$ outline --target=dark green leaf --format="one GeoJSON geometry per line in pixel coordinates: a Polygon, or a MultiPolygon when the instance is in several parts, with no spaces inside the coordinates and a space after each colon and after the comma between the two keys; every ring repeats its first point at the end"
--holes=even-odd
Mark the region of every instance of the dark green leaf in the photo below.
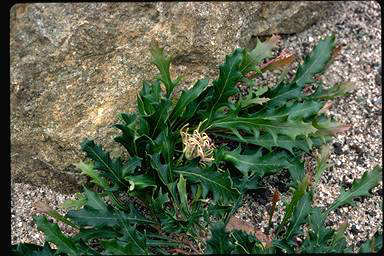
{"type": "Polygon", "coordinates": [[[315,117],[321,108],[323,107],[324,103],[311,100],[307,100],[300,103],[295,102],[291,102],[281,107],[273,109],[271,108],[261,112],[258,112],[257,115],[258,117],[262,117],[266,119],[275,120],[281,120],[281,118],[286,118],[289,120],[306,120],[312,117],[315,117]]]}
{"type": "Polygon", "coordinates": [[[157,212],[161,213],[163,210],[165,206],[164,206],[169,200],[168,193],[162,193],[162,188],[160,187],[158,191],[156,198],[155,195],[152,196],[151,203],[150,207],[153,208],[154,211],[157,212]]]}
{"type": "Polygon", "coordinates": [[[114,238],[119,236],[120,234],[116,231],[113,229],[109,227],[104,226],[101,228],[94,228],[84,229],[80,229],[79,233],[77,234],[73,237],[74,241],[78,241],[82,240],[86,242],[92,239],[99,238],[114,238]]]}
{"type": "Polygon", "coordinates": [[[247,254],[260,253],[262,252],[264,248],[261,242],[254,236],[239,230],[235,230],[230,233],[230,237],[231,236],[235,239],[234,246],[235,247],[232,253],[237,254],[247,254]]]}
{"type": "Polygon", "coordinates": [[[157,107],[157,111],[152,115],[146,119],[150,125],[151,129],[150,137],[155,139],[157,135],[166,128],[167,124],[165,123],[167,122],[170,111],[171,101],[167,99],[162,99],[160,103],[157,107]]]}
{"type": "Polygon", "coordinates": [[[301,88],[306,84],[314,82],[313,76],[321,73],[325,70],[327,63],[331,60],[332,52],[335,47],[335,36],[331,35],[322,40],[318,43],[310,54],[310,55],[305,58],[303,65],[299,65],[298,69],[292,83],[295,83],[301,88]]]}
{"type": "Polygon", "coordinates": [[[143,81],[143,86],[137,98],[137,102],[138,106],[137,107],[140,114],[144,117],[145,117],[153,115],[156,111],[156,105],[160,104],[161,98],[161,90],[160,81],[156,80],[151,84],[147,81],[143,81]]]}
{"type": "Polygon", "coordinates": [[[119,129],[122,131],[122,135],[114,138],[115,141],[122,144],[124,146],[131,156],[137,154],[136,149],[134,141],[136,132],[135,130],[136,118],[136,114],[132,114],[120,113],[118,117],[123,123],[124,124],[117,124],[112,127],[114,127],[119,129]]]}
{"type": "Polygon", "coordinates": [[[285,239],[287,240],[291,239],[293,235],[295,235],[300,232],[299,231],[300,225],[306,222],[306,219],[311,209],[311,198],[312,200],[310,193],[305,193],[296,206],[294,210],[292,218],[288,227],[285,233],[285,239]]]}
{"type": "Polygon", "coordinates": [[[333,236],[335,232],[333,229],[328,228],[325,224],[325,220],[322,215],[320,208],[312,208],[309,217],[309,226],[308,235],[300,247],[301,253],[324,253],[331,250],[329,245],[333,236]]]}
{"type": "Polygon", "coordinates": [[[208,111],[205,116],[209,120],[202,127],[203,130],[213,121],[216,111],[221,107],[228,103],[228,97],[233,95],[239,91],[234,85],[243,77],[240,71],[240,64],[242,63],[244,50],[238,47],[232,54],[226,56],[224,64],[219,66],[220,72],[218,80],[213,81],[213,94],[210,103],[208,107],[208,111]]]}
{"type": "Polygon", "coordinates": [[[155,181],[151,175],[147,174],[141,174],[143,175],[130,176],[126,176],[125,179],[131,183],[129,191],[130,190],[134,190],[134,189],[138,190],[142,190],[148,187],[157,187],[157,185],[155,181]]]}
{"type": "Polygon", "coordinates": [[[282,228],[288,221],[291,217],[297,205],[301,199],[305,194],[308,186],[308,178],[306,175],[301,182],[299,182],[293,194],[290,202],[286,207],[284,216],[282,221],[279,225],[276,232],[278,234],[282,228]]]}
{"type": "Polygon", "coordinates": [[[203,197],[206,197],[209,190],[212,194],[214,203],[220,201],[225,204],[230,204],[234,202],[239,195],[239,192],[233,186],[232,181],[228,172],[221,173],[212,166],[208,168],[202,169],[198,167],[196,161],[191,161],[191,163],[185,166],[179,167],[173,171],[177,173],[181,174],[186,177],[192,182],[201,182],[203,190],[203,197]]]}
{"type": "MultiPolygon", "coordinates": [[[[241,142],[245,140],[248,143],[260,146],[272,151],[273,147],[277,147],[282,148],[287,150],[294,155],[294,149],[299,149],[303,151],[308,152],[314,146],[318,146],[324,143],[320,138],[311,135],[307,137],[303,136],[297,136],[295,140],[293,140],[289,137],[285,135],[278,135],[275,141],[271,134],[263,132],[262,131],[256,139],[255,136],[242,136],[243,139],[239,139],[239,137],[232,135],[228,135],[220,133],[213,133],[214,135],[219,136],[232,140],[241,142]]],[[[330,137],[324,137],[325,141],[326,142],[330,141],[330,137]]]]}
{"type": "Polygon", "coordinates": [[[257,117],[240,117],[232,113],[225,117],[217,120],[212,123],[209,129],[213,131],[220,129],[228,130],[237,136],[244,142],[248,142],[240,135],[240,129],[244,130],[247,132],[256,136],[255,138],[256,140],[260,130],[265,131],[272,135],[273,138],[276,144],[277,142],[277,136],[280,134],[285,135],[293,139],[300,135],[307,136],[316,132],[317,130],[311,123],[307,123],[300,120],[287,120],[283,119],[277,120],[271,120],[270,116],[269,118],[257,117]]]}
{"type": "Polygon", "coordinates": [[[298,163],[294,161],[294,158],[287,153],[283,151],[271,152],[262,156],[262,150],[260,149],[253,154],[240,154],[240,147],[235,150],[231,151],[226,151],[222,149],[218,150],[216,158],[231,162],[244,176],[252,176],[256,174],[261,177],[270,174],[274,173],[284,168],[289,168],[293,173],[295,179],[302,174],[296,173],[301,170],[296,166],[298,163]]]}
{"type": "Polygon", "coordinates": [[[211,230],[211,237],[210,239],[206,241],[206,248],[204,252],[204,254],[230,254],[234,247],[230,241],[229,239],[228,232],[226,232],[224,223],[220,222],[216,223],[214,223],[211,230]]]}
{"type": "Polygon", "coordinates": [[[178,194],[180,198],[180,206],[181,210],[184,214],[185,215],[189,215],[190,213],[190,211],[187,196],[186,180],[184,179],[183,175],[180,174],[180,177],[178,182],[177,185],[178,194]]]}
{"type": "Polygon", "coordinates": [[[292,245],[288,244],[287,241],[283,240],[272,240],[272,243],[273,247],[279,248],[280,249],[284,251],[285,251],[285,253],[293,254],[294,252],[294,247],[293,249],[292,245]]]}
{"type": "MultiPolygon", "coordinates": [[[[104,151],[101,146],[96,144],[91,140],[85,139],[81,144],[82,149],[86,152],[88,157],[95,161],[94,169],[104,171],[100,173],[106,177],[110,178],[117,186],[121,186],[123,187],[127,186],[124,180],[124,176],[123,172],[124,168],[120,158],[113,160],[110,157],[109,152],[104,151]]],[[[135,160],[131,160],[128,162],[128,166],[131,167],[131,161],[137,162],[135,160]]]]}
{"type": "Polygon", "coordinates": [[[181,245],[182,244],[174,240],[169,237],[164,235],[160,235],[147,232],[146,234],[147,240],[147,245],[149,246],[153,246],[157,247],[162,246],[171,247],[175,247],[180,248],[181,245]]]}
{"type": "MultiPolygon", "coordinates": [[[[77,211],[73,210],[69,211],[65,216],[71,219],[77,224],[81,226],[97,228],[105,227],[114,227],[118,224],[117,215],[121,211],[116,210],[111,207],[106,205],[99,196],[98,194],[85,188],[85,194],[87,198],[87,202],[85,206],[81,209],[77,211]]],[[[134,211],[132,205],[130,205],[130,212],[122,214],[124,215],[126,220],[132,223],[143,224],[153,224],[154,222],[146,219],[138,213],[134,211]]]]}
{"type": "Polygon", "coordinates": [[[195,99],[199,97],[201,93],[205,90],[208,85],[208,79],[203,79],[205,80],[198,80],[196,84],[190,89],[186,91],[183,91],[178,101],[171,114],[170,115],[170,119],[174,121],[178,121],[177,120],[173,120],[182,116],[183,112],[185,112],[187,106],[192,103],[195,99]]]}
{"type": "Polygon", "coordinates": [[[108,240],[101,240],[101,243],[104,248],[105,248],[105,253],[104,251],[103,255],[107,254],[108,255],[142,255],[134,253],[132,246],[132,244],[127,244],[129,243],[119,241],[119,240],[114,239],[110,239],[108,240]]]}
{"type": "Polygon", "coordinates": [[[276,86],[272,88],[266,93],[262,96],[269,98],[270,99],[267,103],[262,110],[266,109],[267,108],[273,108],[282,106],[286,104],[289,100],[298,98],[302,96],[303,96],[302,89],[298,87],[295,83],[291,84],[288,84],[282,81],[276,86]]]}
{"type": "Polygon", "coordinates": [[[134,156],[129,159],[128,160],[124,165],[121,171],[121,174],[118,174],[123,178],[127,177],[126,176],[134,174],[135,171],[137,167],[141,166],[141,162],[142,160],[140,157],[134,156]]]}
{"type": "Polygon", "coordinates": [[[99,194],[88,189],[84,187],[84,194],[86,198],[86,202],[85,206],[97,210],[107,210],[107,205],[102,199],[99,195],[99,194]]]}
{"type": "Polygon", "coordinates": [[[33,216],[33,218],[37,225],[38,230],[43,231],[45,235],[46,241],[49,242],[53,243],[57,246],[57,250],[56,253],[66,253],[69,255],[80,255],[80,252],[76,245],[72,239],[64,235],[60,230],[57,224],[49,222],[45,216],[33,216]]]}
{"type": "MultiPolygon", "coordinates": [[[[138,109],[141,115],[141,118],[145,120],[146,124],[144,125],[148,126],[148,129],[140,129],[146,131],[147,133],[141,135],[147,135],[152,139],[156,138],[161,131],[167,127],[167,122],[171,109],[172,101],[168,98],[166,98],[161,95],[160,83],[155,81],[152,85],[147,82],[145,82],[139,96],[137,100],[138,104],[138,109]]],[[[130,139],[129,135],[126,139],[130,139]]],[[[120,129],[122,127],[117,127],[120,129]]],[[[137,136],[136,135],[135,140],[137,136]]]]}
{"type": "Polygon", "coordinates": [[[250,88],[248,94],[245,96],[241,96],[241,97],[236,104],[237,107],[240,108],[246,108],[254,105],[255,104],[263,104],[268,101],[269,101],[269,99],[264,97],[258,97],[267,91],[269,89],[266,87],[261,87],[256,90],[255,90],[252,88],[250,88]]]}
{"type": "Polygon", "coordinates": [[[27,243],[21,243],[12,245],[11,248],[12,255],[21,256],[52,256],[55,254],[55,250],[52,250],[48,242],[45,242],[43,247],[35,244],[27,243]]]}
{"type": "Polygon", "coordinates": [[[164,129],[159,135],[154,142],[154,154],[151,155],[151,165],[158,173],[160,179],[163,183],[165,185],[174,181],[173,173],[174,163],[173,158],[172,160],[174,148],[174,140],[172,134],[168,129],[164,129]]]}
{"type": "Polygon", "coordinates": [[[141,234],[136,228],[136,225],[131,225],[131,223],[129,220],[127,221],[126,217],[121,211],[118,215],[118,219],[119,225],[120,228],[123,233],[123,237],[119,240],[124,241],[126,241],[130,246],[130,250],[133,252],[130,254],[138,254],[142,255],[144,254],[148,254],[148,251],[146,243],[146,238],[145,234],[141,234]]]}

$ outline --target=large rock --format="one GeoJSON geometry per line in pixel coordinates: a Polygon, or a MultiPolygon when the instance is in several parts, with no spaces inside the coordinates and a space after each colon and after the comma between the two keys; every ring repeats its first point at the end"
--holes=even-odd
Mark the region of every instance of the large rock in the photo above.
{"type": "Polygon", "coordinates": [[[225,56],[238,46],[247,47],[254,45],[256,36],[274,33],[298,33],[315,22],[335,3],[327,2],[161,2],[155,3],[67,3],[17,4],[11,10],[10,45],[11,70],[11,173],[13,181],[39,185],[43,184],[62,192],[77,191],[82,180],[72,164],[85,158],[78,144],[85,138],[93,138],[116,156],[124,150],[112,140],[119,132],[110,126],[115,123],[117,113],[134,111],[136,95],[141,86],[140,80],[152,78],[156,71],[150,63],[149,45],[155,40],[173,56],[172,74],[181,73],[186,77],[182,86],[189,86],[202,77],[216,78],[218,64],[222,62],[225,56]]]}

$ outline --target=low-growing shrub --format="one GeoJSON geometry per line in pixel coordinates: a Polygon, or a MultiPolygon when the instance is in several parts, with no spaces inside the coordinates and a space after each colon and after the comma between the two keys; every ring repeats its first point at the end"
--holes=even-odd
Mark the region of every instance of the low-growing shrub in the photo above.
{"type": "MultiPolygon", "coordinates": [[[[274,36],[263,42],[259,41],[252,51],[239,48],[227,56],[223,64],[219,66],[219,77],[210,84],[208,79],[198,80],[189,90],[183,90],[179,96],[174,93],[174,88],[180,84],[182,77],[172,78],[169,71],[171,61],[157,45],[151,48],[152,62],[160,72],[153,80],[143,81],[141,90],[137,97],[137,113],[120,113],[120,123],[113,126],[121,131],[121,135],[114,139],[128,151],[129,159],[113,158],[99,145],[89,138],[83,141],[80,146],[90,160],[76,164],[83,174],[87,175],[95,186],[86,188],[79,199],[66,202],[65,206],[70,209],[64,217],[53,210],[40,208],[45,214],[33,216],[38,229],[45,233],[46,242],[44,247],[30,244],[13,245],[12,249],[15,255],[108,255],[191,253],[204,254],[255,253],[277,253],[352,252],[352,248],[348,247],[343,233],[349,224],[343,222],[337,231],[326,227],[325,220],[329,213],[344,204],[353,204],[353,199],[370,194],[369,190],[378,184],[382,173],[381,168],[376,167],[354,182],[349,190],[341,192],[340,196],[326,209],[312,206],[312,198],[319,178],[327,167],[326,150],[324,146],[337,133],[345,131],[348,127],[338,123],[326,114],[331,99],[345,95],[353,86],[347,81],[328,87],[324,86],[317,76],[324,72],[340,51],[340,47],[336,46],[334,36],[329,36],[319,42],[291,77],[288,71],[294,60],[294,55],[284,52],[273,59],[272,49],[277,48],[278,37],[274,36]],[[277,173],[287,168],[291,178],[292,197],[285,207],[285,213],[282,220],[271,234],[267,235],[232,217],[241,205],[244,194],[251,190],[257,190],[263,177],[277,173]],[[313,174],[304,169],[303,154],[324,145],[313,174]],[[282,70],[276,86],[259,86],[256,80],[263,72],[282,70]],[[68,236],[63,234],[56,223],[49,221],[45,215],[53,217],[77,230],[76,236],[68,236]],[[58,249],[52,249],[50,244],[55,244],[58,249]]],[[[361,246],[360,252],[376,252],[381,250],[382,233],[377,233],[374,238],[361,246]]],[[[272,199],[271,218],[279,197],[276,192],[272,199]]]]}

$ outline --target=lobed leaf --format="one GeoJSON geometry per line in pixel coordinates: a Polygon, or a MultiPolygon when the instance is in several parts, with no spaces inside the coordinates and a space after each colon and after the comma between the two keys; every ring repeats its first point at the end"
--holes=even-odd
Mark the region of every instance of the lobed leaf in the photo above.
{"type": "MultiPolygon", "coordinates": [[[[300,149],[300,150],[308,153],[310,149],[314,146],[318,146],[324,143],[321,138],[315,137],[314,135],[310,135],[307,137],[302,136],[298,136],[294,141],[289,137],[285,135],[278,135],[275,141],[271,134],[263,132],[262,131],[256,139],[255,136],[241,136],[247,143],[257,145],[265,148],[271,151],[275,148],[272,147],[282,148],[289,151],[293,155],[295,155],[294,149],[300,149]]],[[[214,135],[229,139],[235,141],[243,142],[240,138],[234,135],[229,135],[218,133],[213,133],[214,135]]],[[[325,142],[330,142],[330,137],[328,136],[323,137],[325,142]]]]}
{"type": "Polygon", "coordinates": [[[117,124],[112,127],[114,127],[119,129],[122,131],[122,135],[118,136],[114,138],[115,141],[122,144],[126,149],[131,156],[136,155],[137,153],[136,147],[134,142],[136,134],[135,128],[136,122],[136,114],[132,114],[120,113],[118,117],[123,123],[124,124],[117,124]]]}
{"type": "Polygon", "coordinates": [[[313,76],[321,73],[325,71],[326,66],[331,59],[333,50],[335,47],[335,36],[331,35],[320,41],[314,48],[310,55],[305,57],[303,65],[299,65],[298,69],[292,83],[296,83],[299,88],[303,88],[304,84],[313,83],[314,81],[313,76]]]}
{"type": "MultiPolygon", "coordinates": [[[[216,155],[217,160],[224,160],[230,162],[245,176],[251,176],[256,175],[260,177],[270,174],[274,173],[284,168],[300,171],[293,166],[298,164],[294,162],[294,158],[284,151],[270,152],[268,154],[262,155],[262,150],[260,149],[253,154],[240,154],[240,146],[238,148],[232,151],[228,151],[221,149],[217,151],[216,155]]],[[[298,176],[295,173],[294,176],[298,176]]]]}
{"type": "Polygon", "coordinates": [[[162,81],[166,88],[166,93],[167,97],[169,97],[173,91],[174,87],[179,83],[181,78],[178,78],[174,81],[172,81],[169,70],[171,61],[171,57],[166,57],[163,52],[163,49],[155,45],[153,45],[150,49],[150,50],[152,57],[152,63],[155,64],[158,69],[160,73],[159,79],[162,81]]]}
{"type": "Polygon", "coordinates": [[[141,159],[137,157],[130,158],[125,166],[123,164],[120,158],[114,160],[110,158],[109,153],[104,151],[101,146],[96,144],[91,140],[85,139],[81,144],[82,149],[86,152],[88,157],[95,161],[94,169],[104,171],[100,173],[106,177],[110,179],[114,182],[116,186],[121,187],[126,187],[128,183],[124,180],[124,176],[128,174],[133,173],[134,169],[140,165],[141,159]]]}
{"type": "Polygon", "coordinates": [[[262,253],[264,248],[263,244],[254,236],[239,230],[235,230],[230,233],[231,238],[232,236],[235,241],[234,244],[235,249],[232,252],[232,254],[253,254],[262,253]]]}
{"type": "Polygon", "coordinates": [[[136,229],[136,225],[132,225],[132,222],[128,220],[124,214],[120,212],[119,214],[118,212],[118,220],[119,226],[123,234],[123,237],[119,239],[121,240],[119,241],[124,241],[128,243],[129,249],[132,252],[129,254],[136,254],[134,255],[140,254],[138,255],[148,254],[148,249],[146,243],[146,235],[141,233],[136,229]]]}
{"type": "Polygon", "coordinates": [[[138,190],[142,190],[148,187],[152,187],[156,188],[157,186],[157,185],[154,179],[151,175],[147,174],[140,174],[142,175],[130,176],[126,176],[125,179],[126,180],[131,184],[129,190],[131,191],[135,189],[138,190]]]}
{"type": "Polygon", "coordinates": [[[301,245],[300,250],[303,253],[315,253],[326,252],[329,248],[329,243],[331,238],[332,238],[335,231],[325,226],[325,218],[323,218],[322,213],[320,208],[316,207],[317,208],[312,208],[309,217],[308,221],[309,225],[308,235],[301,245]]]}
{"type": "Polygon", "coordinates": [[[72,240],[77,241],[83,240],[81,241],[87,242],[90,240],[97,238],[105,238],[105,239],[118,237],[121,234],[112,228],[104,226],[101,228],[84,228],[80,229],[79,233],[74,236],[72,240]]]}
{"type": "Polygon", "coordinates": [[[190,182],[195,183],[201,183],[203,189],[202,194],[203,198],[205,198],[210,190],[212,194],[213,198],[213,204],[219,201],[225,204],[231,204],[238,198],[239,194],[238,190],[234,188],[228,171],[223,173],[217,171],[213,166],[203,169],[199,168],[196,161],[192,161],[188,165],[175,168],[174,172],[181,174],[186,177],[190,182]]]}
{"type": "Polygon", "coordinates": [[[219,66],[220,71],[219,78],[213,82],[213,94],[209,103],[207,113],[205,113],[205,117],[209,120],[202,127],[203,130],[212,122],[215,116],[216,111],[221,107],[228,103],[228,97],[232,96],[238,92],[238,90],[235,85],[242,77],[240,70],[240,66],[243,60],[244,49],[238,48],[231,54],[226,56],[224,64],[219,66]]]}
{"type": "Polygon", "coordinates": [[[42,231],[44,232],[46,241],[49,242],[53,243],[57,246],[57,250],[56,253],[66,253],[66,254],[75,256],[80,254],[80,252],[81,252],[72,239],[64,235],[60,230],[57,224],[49,222],[45,216],[40,216],[35,215],[33,218],[37,225],[38,230],[42,231]]]}
{"type": "Polygon", "coordinates": [[[277,120],[271,120],[271,118],[255,117],[240,117],[232,113],[224,117],[215,121],[210,125],[209,130],[214,131],[219,129],[230,130],[234,134],[239,137],[239,139],[246,143],[244,138],[240,135],[239,129],[242,129],[251,134],[257,135],[260,130],[268,132],[272,136],[275,143],[277,144],[277,137],[279,134],[287,136],[294,140],[298,135],[307,136],[316,132],[317,130],[312,124],[297,120],[283,120],[285,119],[277,120]]]}
{"type": "Polygon", "coordinates": [[[360,180],[354,180],[350,189],[346,191],[341,188],[341,193],[337,199],[327,208],[323,215],[326,216],[332,211],[341,206],[347,204],[354,205],[353,199],[360,196],[369,195],[369,190],[373,188],[378,185],[382,177],[382,167],[377,166],[371,171],[366,171],[363,175],[360,180]]]}
{"type": "Polygon", "coordinates": [[[263,42],[261,42],[257,37],[257,40],[256,45],[254,49],[248,53],[248,51],[245,51],[243,63],[242,61],[241,66],[241,72],[244,76],[245,75],[251,71],[252,71],[256,70],[256,66],[260,64],[263,60],[267,58],[271,58],[273,56],[272,51],[274,49],[278,47],[277,43],[278,43],[280,39],[279,36],[273,36],[267,40],[263,42]]]}
{"type": "Polygon", "coordinates": [[[220,222],[216,223],[214,223],[211,230],[211,237],[210,239],[206,241],[206,248],[204,252],[204,254],[230,254],[234,247],[232,243],[229,241],[228,236],[228,232],[226,232],[224,223],[220,222]]]}
{"type": "Polygon", "coordinates": [[[351,82],[345,82],[343,83],[338,83],[328,89],[325,89],[320,86],[318,86],[315,92],[307,97],[309,99],[320,100],[333,99],[337,97],[344,96],[350,91],[354,89],[355,89],[356,86],[357,85],[351,82]]]}
{"type": "Polygon", "coordinates": [[[266,87],[261,87],[256,90],[251,88],[250,87],[248,94],[245,96],[241,96],[241,97],[236,104],[237,107],[242,109],[246,108],[255,104],[263,104],[269,101],[269,99],[264,97],[258,97],[260,96],[268,90],[268,88],[266,87]]]}
{"type": "Polygon", "coordinates": [[[135,211],[132,205],[130,205],[130,213],[125,213],[127,212],[122,213],[118,210],[116,210],[104,203],[98,194],[85,188],[85,194],[87,201],[85,205],[82,209],[78,210],[72,210],[67,213],[65,217],[72,219],[74,222],[80,226],[91,228],[116,227],[118,224],[118,216],[124,216],[125,220],[132,223],[141,224],[155,224],[155,222],[148,220],[135,211]]]}
{"type": "Polygon", "coordinates": [[[283,69],[287,67],[289,65],[295,60],[295,56],[292,54],[285,52],[283,52],[278,56],[270,61],[269,61],[261,66],[261,70],[262,72],[275,70],[278,69],[283,69]]]}
{"type": "Polygon", "coordinates": [[[315,174],[314,183],[314,187],[316,187],[316,185],[319,181],[321,176],[326,169],[330,166],[327,162],[330,154],[330,149],[329,145],[324,145],[326,146],[321,147],[320,152],[316,160],[315,174]]]}
{"type": "Polygon", "coordinates": [[[48,242],[45,242],[43,247],[35,244],[27,243],[21,243],[12,245],[11,248],[12,255],[21,256],[52,256],[55,254],[55,250],[51,249],[51,248],[48,242]]]}
{"type": "Polygon", "coordinates": [[[61,207],[65,209],[79,209],[85,205],[86,201],[86,197],[82,194],[79,193],[80,195],[78,199],[69,199],[64,201],[60,206],[61,207]]]}
{"type": "Polygon", "coordinates": [[[99,186],[105,190],[108,190],[109,187],[108,182],[105,178],[100,176],[100,172],[94,169],[94,167],[93,163],[89,163],[87,164],[81,161],[78,163],[74,164],[77,168],[81,170],[81,174],[83,174],[88,176],[91,178],[91,182],[92,182],[99,186]]]}

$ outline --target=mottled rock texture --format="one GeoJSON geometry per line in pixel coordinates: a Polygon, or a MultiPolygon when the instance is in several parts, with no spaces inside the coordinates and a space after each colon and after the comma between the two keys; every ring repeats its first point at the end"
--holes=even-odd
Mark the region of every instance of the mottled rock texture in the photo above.
{"type": "Polygon", "coordinates": [[[295,33],[307,28],[326,15],[332,15],[332,6],[336,2],[158,2],[154,3],[63,3],[17,4],[11,10],[10,36],[11,114],[11,176],[14,182],[28,183],[35,185],[45,184],[53,189],[66,193],[75,192],[83,181],[72,164],[85,158],[78,144],[85,138],[91,138],[100,143],[115,156],[124,150],[112,140],[119,132],[110,126],[117,122],[116,115],[120,112],[132,112],[135,107],[136,95],[141,86],[140,80],[152,78],[156,71],[150,63],[149,45],[156,40],[173,58],[172,74],[182,74],[185,78],[181,88],[189,87],[198,79],[206,76],[213,80],[218,72],[217,65],[223,61],[225,55],[231,52],[237,47],[254,47],[257,36],[295,33]]]}

